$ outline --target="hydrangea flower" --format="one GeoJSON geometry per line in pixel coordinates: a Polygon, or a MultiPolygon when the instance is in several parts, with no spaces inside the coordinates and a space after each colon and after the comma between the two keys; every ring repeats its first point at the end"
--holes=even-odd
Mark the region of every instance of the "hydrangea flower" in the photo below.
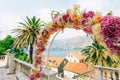
{"type": "Polygon", "coordinates": [[[91,18],[96,14],[92,11],[89,11],[86,13],[87,12],[83,13],[83,18],[91,18]]]}
{"type": "Polygon", "coordinates": [[[120,42],[120,17],[115,17],[111,15],[106,15],[108,16],[104,16],[101,21],[101,33],[103,34],[105,43],[107,44],[107,46],[111,51],[112,53],[116,52],[114,53],[119,53],[120,55],[120,44],[119,46],[120,42]]]}

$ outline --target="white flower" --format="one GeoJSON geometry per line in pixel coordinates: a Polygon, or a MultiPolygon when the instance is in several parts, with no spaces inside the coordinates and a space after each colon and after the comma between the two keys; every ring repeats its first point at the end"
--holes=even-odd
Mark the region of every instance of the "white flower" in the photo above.
{"type": "Polygon", "coordinates": [[[78,4],[74,4],[73,7],[74,10],[76,10],[80,8],[80,5],[78,4]]]}
{"type": "Polygon", "coordinates": [[[96,24],[92,26],[92,31],[94,35],[100,35],[100,31],[101,29],[100,24],[96,24]]]}

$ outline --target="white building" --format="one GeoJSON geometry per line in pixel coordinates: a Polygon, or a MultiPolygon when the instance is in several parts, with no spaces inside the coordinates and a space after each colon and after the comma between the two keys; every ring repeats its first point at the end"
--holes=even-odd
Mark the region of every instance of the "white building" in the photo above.
{"type": "Polygon", "coordinates": [[[69,53],[65,58],[70,62],[78,62],[76,63],[80,62],[84,62],[85,58],[85,56],[84,56],[79,52],[72,52],[74,53],[69,53]]]}

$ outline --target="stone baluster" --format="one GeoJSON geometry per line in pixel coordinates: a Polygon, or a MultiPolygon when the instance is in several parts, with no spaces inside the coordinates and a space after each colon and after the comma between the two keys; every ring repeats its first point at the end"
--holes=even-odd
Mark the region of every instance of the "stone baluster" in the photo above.
{"type": "Polygon", "coordinates": [[[120,70],[119,68],[118,74],[119,78],[118,76],[118,80],[120,80],[120,70]]]}
{"type": "Polygon", "coordinates": [[[100,68],[95,66],[95,80],[102,80],[102,73],[100,69],[98,69],[100,68]]]}

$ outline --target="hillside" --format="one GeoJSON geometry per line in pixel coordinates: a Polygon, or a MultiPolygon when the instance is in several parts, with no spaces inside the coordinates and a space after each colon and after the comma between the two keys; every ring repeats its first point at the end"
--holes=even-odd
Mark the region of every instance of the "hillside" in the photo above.
{"type": "MultiPolygon", "coordinates": [[[[54,40],[54,41],[51,47],[53,48],[51,49],[79,49],[89,45],[92,43],[92,38],[91,40],[90,36],[79,36],[77,37],[70,38],[68,39],[64,39],[54,40]]],[[[49,43],[48,42],[48,44],[49,44],[49,43]]]]}

